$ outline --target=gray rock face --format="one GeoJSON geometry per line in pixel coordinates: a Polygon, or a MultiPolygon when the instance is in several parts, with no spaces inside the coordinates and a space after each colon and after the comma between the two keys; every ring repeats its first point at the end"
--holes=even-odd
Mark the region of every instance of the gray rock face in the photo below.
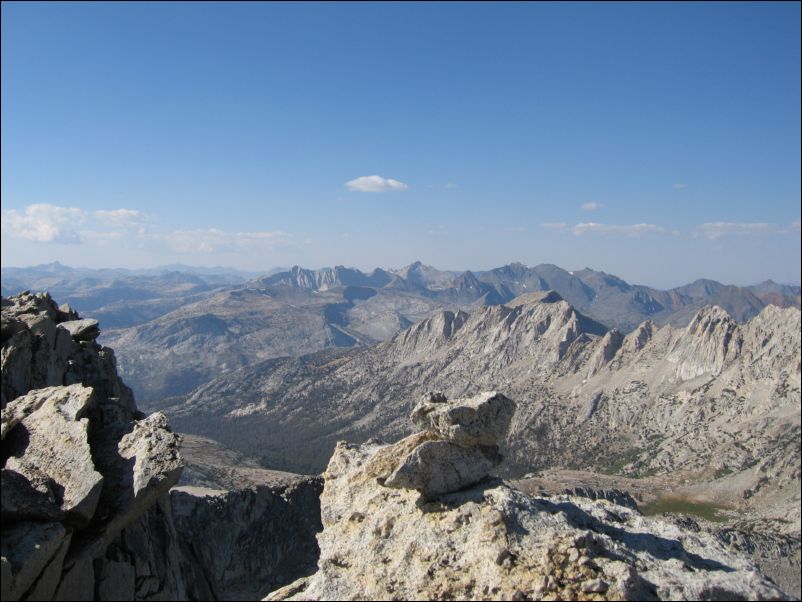
{"type": "Polygon", "coordinates": [[[93,516],[100,498],[103,476],[95,470],[88,435],[88,414],[93,395],[93,389],[78,384],[67,387],[52,387],[32,392],[11,402],[1,411],[14,415],[23,414],[16,407],[28,408],[37,407],[13,427],[3,441],[4,453],[9,454],[4,469],[25,477],[34,489],[47,496],[48,500],[56,504],[68,517],[86,524],[93,516]]]}
{"type": "Polygon", "coordinates": [[[568,495],[587,498],[593,500],[606,500],[618,505],[638,510],[638,504],[628,492],[616,489],[595,489],[579,486],[581,487],[566,488],[561,492],[565,495],[568,495]]]}
{"type": "Polygon", "coordinates": [[[302,477],[293,475],[281,481],[229,491],[183,486],[174,488],[171,493],[172,512],[181,548],[181,567],[187,587],[188,598],[198,600],[259,600],[270,591],[314,570],[319,553],[315,536],[323,528],[320,523],[319,496],[322,490],[322,480],[317,477],[302,477]]]}
{"type": "Polygon", "coordinates": [[[79,319],[77,320],[70,320],[60,323],[59,327],[67,330],[74,340],[79,341],[91,341],[98,337],[100,333],[99,324],[97,320],[91,319],[79,319]]]}
{"type": "MultiPolygon", "coordinates": [[[[314,535],[320,530],[319,495],[323,483],[317,478],[267,471],[248,460],[248,468],[228,450],[205,456],[205,461],[193,462],[194,476],[217,481],[236,491],[185,489],[170,496],[169,491],[178,481],[183,470],[179,436],[171,432],[165,414],[142,415],[116,372],[112,352],[96,344],[97,321],[83,320],[68,307],[57,308],[48,295],[24,295],[3,301],[2,518],[2,600],[122,600],[255,599],[313,569],[319,553],[314,535]]],[[[195,441],[194,449],[210,447],[195,441]]]]}
{"type": "Polygon", "coordinates": [[[491,469],[498,463],[498,459],[490,452],[484,452],[479,448],[468,448],[446,441],[425,441],[404,457],[398,467],[385,481],[385,485],[389,487],[413,489],[418,491],[427,499],[477,483],[486,477],[491,469]]]}
{"type": "Polygon", "coordinates": [[[144,588],[148,557],[173,553],[174,559],[158,567],[162,574],[177,566],[177,541],[150,537],[136,554],[128,547],[143,517],[162,531],[173,529],[169,512],[158,517],[158,501],[179,478],[182,465],[178,450],[179,438],[170,431],[165,416],[158,414],[145,418],[137,412],[130,391],[117,376],[112,352],[92,342],[97,335],[97,321],[81,319],[67,307],[59,309],[48,295],[25,295],[3,300],[2,383],[2,531],[3,600],[98,599],[161,599],[164,594],[178,600],[185,589],[179,583],[170,590],[165,586],[178,580],[163,580],[148,593],[144,588]]]}
{"type": "Polygon", "coordinates": [[[100,397],[114,398],[132,414],[136,409],[130,389],[124,385],[117,373],[115,357],[111,349],[99,345],[89,338],[98,325],[95,320],[79,320],[75,311],[65,312],[61,310],[47,293],[35,295],[24,293],[15,297],[3,299],[2,316],[3,324],[1,368],[2,372],[2,405],[34,389],[80,383],[93,388],[100,397]],[[74,329],[80,340],[75,339],[70,329],[74,329]]]}
{"type": "Polygon", "coordinates": [[[560,599],[693,600],[734,599],[780,600],[791,599],[758,572],[747,558],[724,546],[709,534],[641,516],[637,511],[610,503],[566,496],[548,499],[534,497],[497,483],[440,496],[437,501],[421,504],[415,491],[385,488],[376,480],[395,469],[426,438],[424,432],[388,446],[338,444],[327,469],[321,507],[324,529],[318,538],[321,554],[317,572],[270,594],[265,600],[444,599],[560,599]]]}
{"type": "Polygon", "coordinates": [[[411,443],[418,442],[400,460],[397,467],[382,482],[389,487],[419,490],[424,500],[478,483],[488,475],[490,470],[502,461],[497,445],[506,432],[515,409],[515,403],[503,395],[495,392],[484,392],[472,398],[448,402],[443,394],[429,393],[414,409],[411,416],[413,423],[424,431],[405,440],[411,443]]]}
{"type": "Polygon", "coordinates": [[[448,403],[443,397],[443,401],[423,401],[416,406],[412,413],[412,422],[421,429],[431,431],[440,437],[462,446],[496,445],[505,435],[509,427],[515,408],[514,402],[503,395],[495,392],[486,392],[474,397],[448,403]]]}
{"type": "Polygon", "coordinates": [[[65,538],[69,536],[67,529],[60,523],[45,523],[22,522],[9,525],[4,524],[2,530],[2,557],[4,568],[3,583],[3,600],[19,600],[36,581],[58,553],[65,538]]]}

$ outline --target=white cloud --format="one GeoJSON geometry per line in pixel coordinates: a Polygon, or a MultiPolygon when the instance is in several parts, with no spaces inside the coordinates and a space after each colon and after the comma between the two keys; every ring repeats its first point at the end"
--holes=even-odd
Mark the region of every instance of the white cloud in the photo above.
{"type": "Polygon", "coordinates": [[[270,250],[288,244],[292,238],[291,234],[281,231],[230,232],[214,228],[209,229],[181,230],[175,230],[167,235],[165,239],[173,251],[180,253],[211,253],[220,251],[263,250],[270,250]]]}
{"type": "Polygon", "coordinates": [[[677,182],[679,183],[677,183],[673,184],[673,188],[676,189],[684,189],[686,188],[686,184],[677,182]]]}
{"type": "Polygon", "coordinates": [[[579,236],[588,233],[596,233],[604,235],[615,235],[632,237],[655,233],[662,233],[667,230],[655,224],[642,223],[627,225],[607,224],[588,222],[575,224],[571,230],[574,235],[579,236]]]}
{"type": "Polygon", "coordinates": [[[86,221],[86,214],[82,209],[56,206],[49,204],[33,204],[25,207],[24,211],[20,212],[14,209],[2,210],[2,230],[14,237],[38,242],[68,244],[79,244],[82,240],[76,228],[86,221]]]}
{"type": "Polygon", "coordinates": [[[589,202],[582,204],[581,207],[583,210],[590,211],[597,210],[602,208],[605,206],[601,203],[595,202],[589,202]]]}
{"type": "Polygon", "coordinates": [[[404,190],[408,188],[408,185],[395,179],[387,178],[377,175],[370,176],[362,176],[345,183],[346,187],[353,191],[366,192],[382,192],[404,190]]]}
{"type": "Polygon", "coordinates": [[[129,209],[122,208],[113,210],[97,210],[93,212],[94,218],[102,224],[114,227],[133,228],[140,226],[148,220],[148,216],[140,211],[129,209]]]}
{"type": "Polygon", "coordinates": [[[722,237],[732,235],[749,235],[769,233],[777,229],[772,224],[761,222],[753,222],[749,223],[737,222],[706,222],[697,227],[698,234],[711,240],[715,240],[722,237]]]}

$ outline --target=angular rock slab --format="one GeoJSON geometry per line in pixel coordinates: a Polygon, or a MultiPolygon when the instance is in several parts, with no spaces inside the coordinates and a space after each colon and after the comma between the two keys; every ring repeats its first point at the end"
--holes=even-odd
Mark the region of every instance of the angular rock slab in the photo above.
{"type": "Polygon", "coordinates": [[[9,403],[6,409],[13,414],[18,405],[26,408],[35,407],[33,411],[23,417],[7,434],[4,440],[4,454],[10,454],[5,467],[24,476],[35,489],[45,494],[65,512],[86,523],[92,518],[100,498],[103,476],[95,470],[88,438],[88,418],[84,417],[92,401],[94,389],[77,384],[67,387],[53,387],[34,391],[9,403]]]}
{"type": "Polygon", "coordinates": [[[100,468],[106,476],[107,484],[102,507],[98,517],[103,524],[103,530],[98,539],[88,546],[84,553],[95,554],[103,550],[121,530],[134,521],[155,504],[160,496],[167,494],[170,488],[177,483],[183,468],[183,462],[180,455],[180,436],[170,431],[167,417],[161,411],[135,423],[133,429],[116,442],[112,439],[105,442],[105,446],[98,443],[101,453],[115,458],[100,468]]]}
{"type": "Polygon", "coordinates": [[[429,498],[458,490],[477,483],[487,476],[490,469],[498,463],[499,456],[494,457],[492,450],[483,450],[477,447],[466,448],[447,441],[426,441],[414,449],[402,459],[398,467],[384,482],[385,486],[396,488],[414,489],[420,492],[424,498],[429,498]]]}
{"type": "Polygon", "coordinates": [[[118,444],[119,455],[126,459],[134,459],[133,492],[136,499],[145,488],[156,487],[164,481],[176,482],[178,478],[183,464],[179,455],[180,437],[170,431],[167,416],[160,412],[156,412],[136,423],[132,432],[123,437],[118,444]]]}
{"type": "Polygon", "coordinates": [[[92,341],[100,335],[99,322],[94,319],[79,319],[62,322],[58,326],[68,331],[74,340],[81,341],[92,341]]]}
{"type": "Polygon", "coordinates": [[[419,428],[433,432],[442,438],[463,446],[495,445],[503,439],[509,427],[515,408],[515,403],[504,395],[496,392],[485,392],[471,398],[455,400],[443,403],[432,401],[423,401],[416,406],[412,413],[412,421],[419,428]]]}

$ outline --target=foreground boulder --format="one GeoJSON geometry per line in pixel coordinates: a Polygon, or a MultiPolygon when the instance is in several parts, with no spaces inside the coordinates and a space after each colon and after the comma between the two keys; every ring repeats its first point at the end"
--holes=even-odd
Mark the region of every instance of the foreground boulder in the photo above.
{"type": "Polygon", "coordinates": [[[404,455],[390,475],[383,479],[383,485],[390,487],[412,489],[418,491],[424,499],[454,491],[479,482],[487,476],[492,468],[501,462],[498,444],[507,432],[514,410],[514,402],[497,392],[481,393],[472,398],[448,402],[443,393],[429,393],[412,411],[412,422],[424,430],[408,439],[409,452],[404,455]]]}
{"type": "MultiPolygon", "coordinates": [[[[570,496],[537,497],[512,489],[498,480],[487,479],[471,487],[435,495],[421,495],[420,487],[387,487],[393,477],[415,457],[419,471],[437,475],[443,456],[417,451],[436,442],[456,443],[438,437],[459,430],[436,428],[427,421],[428,429],[388,446],[373,442],[362,445],[338,444],[326,470],[321,509],[324,530],[318,537],[321,553],[317,572],[272,593],[266,600],[385,599],[619,599],[638,600],[789,599],[746,558],[721,544],[713,536],[669,522],[645,518],[632,508],[570,496]],[[430,457],[436,466],[422,465],[430,457]]],[[[460,416],[443,405],[442,415],[460,416]]]]}
{"type": "Polygon", "coordinates": [[[167,494],[180,477],[182,466],[178,436],[170,431],[166,417],[159,413],[146,417],[137,410],[131,393],[118,376],[113,351],[94,342],[99,332],[96,320],[82,320],[70,307],[58,307],[47,294],[25,294],[2,300],[2,506],[2,600],[183,599],[186,591],[178,573],[178,549],[167,494]]]}

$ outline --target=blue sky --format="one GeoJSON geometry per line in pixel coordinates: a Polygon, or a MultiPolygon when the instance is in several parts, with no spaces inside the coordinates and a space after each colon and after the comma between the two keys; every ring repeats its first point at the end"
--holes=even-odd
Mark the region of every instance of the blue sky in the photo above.
{"type": "Polygon", "coordinates": [[[2,3],[2,264],[19,266],[51,261],[90,267],[146,267],[175,262],[259,270],[295,264],[399,267],[417,259],[444,269],[485,269],[514,261],[606,270],[631,281],[667,287],[706,277],[743,285],[768,278],[792,283],[800,280],[800,5],[796,3],[532,3],[198,3],[2,3]]]}

